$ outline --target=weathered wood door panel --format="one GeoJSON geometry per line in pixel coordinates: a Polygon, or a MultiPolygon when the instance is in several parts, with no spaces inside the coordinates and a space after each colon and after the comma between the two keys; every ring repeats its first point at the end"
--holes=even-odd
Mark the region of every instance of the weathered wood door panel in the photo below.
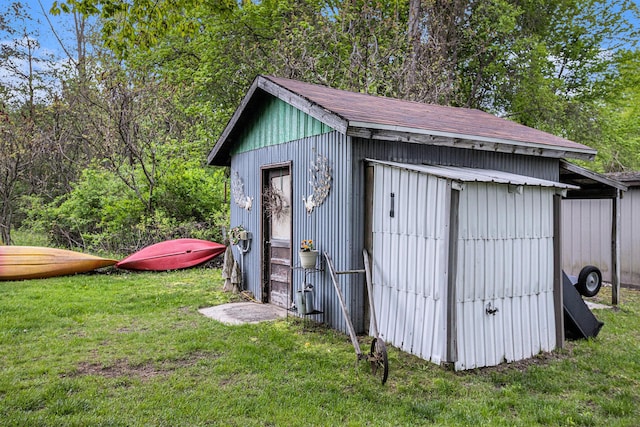
{"type": "Polygon", "coordinates": [[[291,237],[292,233],[291,224],[291,178],[289,166],[264,169],[263,184],[263,210],[262,214],[264,219],[265,263],[264,275],[265,279],[263,301],[287,308],[291,294],[291,237]]]}

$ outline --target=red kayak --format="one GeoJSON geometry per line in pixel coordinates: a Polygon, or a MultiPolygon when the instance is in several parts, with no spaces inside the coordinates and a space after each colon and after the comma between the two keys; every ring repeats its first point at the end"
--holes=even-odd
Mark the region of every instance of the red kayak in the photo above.
{"type": "Polygon", "coordinates": [[[177,239],[159,243],[146,247],[124,259],[116,264],[117,268],[132,270],[163,271],[181,269],[192,267],[206,262],[225,252],[226,246],[218,243],[197,239],[177,239]]]}

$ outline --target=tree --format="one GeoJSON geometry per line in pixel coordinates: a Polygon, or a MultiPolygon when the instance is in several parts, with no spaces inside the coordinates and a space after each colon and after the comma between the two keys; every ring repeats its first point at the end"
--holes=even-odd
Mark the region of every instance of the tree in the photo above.
{"type": "Polygon", "coordinates": [[[147,213],[152,213],[155,207],[155,192],[159,179],[165,171],[161,169],[162,158],[177,155],[170,151],[175,149],[174,142],[179,139],[183,123],[181,115],[173,106],[174,90],[153,77],[151,73],[131,67],[125,69],[106,52],[101,53],[102,72],[99,77],[99,86],[88,92],[71,114],[75,115],[76,137],[91,148],[94,156],[104,168],[116,175],[135,195],[147,213]]]}
{"type": "Polygon", "coordinates": [[[616,55],[616,61],[618,62],[617,75],[611,77],[616,83],[604,99],[604,103],[599,110],[599,122],[601,131],[598,133],[599,139],[594,138],[593,146],[599,150],[597,161],[598,168],[605,172],[618,172],[628,170],[640,170],[640,50],[631,51],[625,50],[616,55]]]}
{"type": "Polygon", "coordinates": [[[3,111],[0,115],[0,238],[0,244],[11,244],[11,232],[13,225],[14,206],[18,196],[18,188],[28,171],[36,154],[29,133],[32,128],[32,122],[27,122],[27,127],[17,124],[9,114],[3,111]]]}
{"type": "Polygon", "coordinates": [[[0,54],[0,66],[5,77],[0,84],[1,89],[0,108],[0,200],[2,206],[0,210],[0,241],[4,244],[11,244],[11,232],[14,222],[15,205],[22,190],[27,191],[34,172],[34,167],[44,150],[42,131],[39,122],[42,116],[41,102],[50,95],[46,67],[40,68],[42,64],[48,62],[49,58],[39,56],[37,34],[29,30],[27,24],[31,19],[21,3],[11,3],[8,10],[2,12],[1,17],[0,34],[5,35],[10,41],[1,45],[0,54]]]}
{"type": "MultiPolygon", "coordinates": [[[[622,76],[619,48],[634,49],[639,36],[631,18],[638,17],[638,8],[632,0],[282,0],[198,2],[193,0],[70,0],[54,4],[54,11],[99,15],[105,49],[111,51],[124,72],[136,72],[120,78],[133,84],[117,86],[121,97],[152,104],[151,94],[142,95],[146,87],[172,100],[162,106],[176,116],[175,126],[180,127],[178,139],[188,140],[203,153],[220,132],[257,73],[272,74],[363,92],[428,102],[482,109],[519,122],[607,150],[598,137],[619,141],[611,125],[630,110],[618,107],[610,97],[622,76]]],[[[101,113],[92,113],[93,118],[112,115],[120,110],[102,98],[102,81],[95,88],[101,99],[91,96],[85,110],[98,106],[101,113]]],[[[116,135],[121,141],[110,150],[112,157],[128,151],[130,160],[144,156],[125,146],[128,135],[94,133],[95,142],[116,135]]],[[[152,173],[136,170],[145,177],[145,192],[157,185],[152,173]]],[[[147,162],[153,158],[149,147],[143,151],[147,162]]],[[[113,163],[112,170],[124,173],[126,169],[113,163]]],[[[133,182],[129,170],[122,176],[133,182]]],[[[162,114],[152,119],[165,123],[162,114]]],[[[78,137],[93,133],[77,131],[78,137]]]]}
{"type": "Polygon", "coordinates": [[[402,97],[422,102],[452,105],[457,104],[457,93],[459,85],[458,66],[460,61],[464,61],[460,54],[463,46],[463,34],[462,30],[471,17],[470,10],[475,2],[463,0],[433,0],[427,1],[409,0],[409,14],[407,28],[408,50],[404,60],[405,65],[404,72],[405,77],[402,83],[402,97]]]}

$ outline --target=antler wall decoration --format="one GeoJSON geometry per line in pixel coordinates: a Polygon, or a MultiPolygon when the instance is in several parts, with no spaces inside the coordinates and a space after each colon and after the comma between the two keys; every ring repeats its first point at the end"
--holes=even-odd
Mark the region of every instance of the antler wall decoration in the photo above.
{"type": "Polygon", "coordinates": [[[234,201],[239,207],[244,209],[250,211],[252,207],[253,198],[245,195],[244,190],[244,185],[242,180],[237,171],[234,171],[233,176],[231,182],[231,191],[234,201]]]}
{"type": "Polygon", "coordinates": [[[324,201],[330,192],[332,179],[331,170],[326,157],[318,153],[315,160],[311,162],[311,165],[309,169],[311,176],[309,183],[313,189],[313,193],[306,197],[303,197],[303,201],[308,214],[312,213],[315,207],[320,206],[324,201]]]}

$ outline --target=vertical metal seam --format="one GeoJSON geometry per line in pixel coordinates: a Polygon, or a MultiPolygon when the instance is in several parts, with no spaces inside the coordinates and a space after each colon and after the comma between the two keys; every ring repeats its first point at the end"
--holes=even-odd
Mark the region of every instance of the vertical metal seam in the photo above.
{"type": "Polygon", "coordinates": [[[446,328],[446,362],[453,363],[457,362],[458,358],[457,341],[456,308],[457,304],[456,297],[456,288],[458,260],[458,239],[459,207],[460,191],[450,187],[452,182],[448,181],[448,189],[450,196],[449,205],[449,209],[448,266],[448,275],[446,302],[447,311],[446,328]]]}

